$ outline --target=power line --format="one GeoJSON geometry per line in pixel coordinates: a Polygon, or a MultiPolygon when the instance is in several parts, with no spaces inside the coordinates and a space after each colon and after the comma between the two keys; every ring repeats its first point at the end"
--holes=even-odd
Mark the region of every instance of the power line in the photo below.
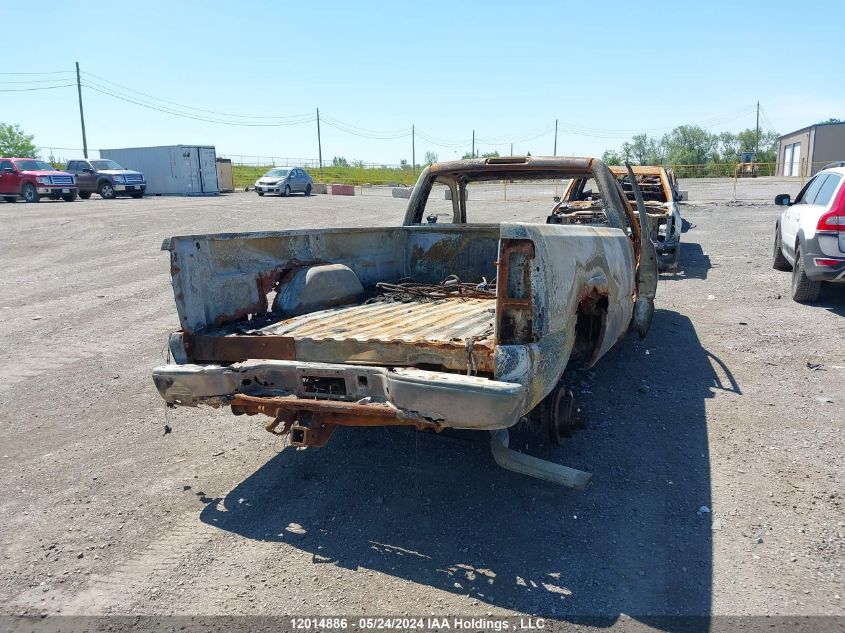
{"type": "Polygon", "coordinates": [[[72,84],[65,84],[53,86],[48,86],[25,88],[1,89],[0,88],[0,92],[21,92],[30,91],[45,90],[49,90],[74,86],[76,84],[70,83],[72,84]]]}
{"type": "Polygon", "coordinates": [[[53,75],[68,74],[72,75],[74,71],[51,71],[47,72],[0,72],[0,75],[14,75],[19,76],[42,75],[53,75]]]}
{"type": "Polygon", "coordinates": [[[512,143],[521,143],[537,139],[551,133],[555,129],[555,125],[548,125],[541,130],[529,133],[522,137],[516,138],[500,137],[494,140],[490,140],[477,137],[476,141],[481,144],[499,146],[506,146],[512,143]]]}
{"type": "Polygon", "coordinates": [[[26,80],[0,80],[0,84],[23,84],[54,83],[58,81],[65,81],[71,78],[52,78],[50,79],[26,80]]]}
{"type": "MultiPolygon", "coordinates": [[[[162,112],[197,120],[230,125],[240,125],[258,127],[269,127],[310,123],[316,120],[316,116],[310,113],[286,117],[242,115],[192,107],[139,91],[87,72],[81,72],[86,78],[82,84],[91,89],[128,102],[162,112]],[[92,80],[91,77],[159,102],[176,106],[179,110],[138,98],[92,80]],[[241,119],[252,119],[261,121],[235,121],[191,113],[191,111],[213,114],[223,117],[231,117],[241,119]]],[[[390,132],[382,132],[364,129],[323,114],[321,119],[328,125],[346,133],[365,138],[380,140],[391,140],[407,137],[410,133],[408,128],[390,132]]]]}
{"type": "Polygon", "coordinates": [[[362,132],[348,127],[343,124],[330,119],[323,114],[321,120],[326,124],[342,132],[358,137],[373,140],[395,140],[411,136],[411,132],[410,128],[401,132],[390,134],[362,132]]]}
{"type": "Polygon", "coordinates": [[[761,104],[760,109],[761,115],[765,124],[769,131],[776,131],[777,129],[767,114],[765,110],[761,104]]]}
{"type": "MultiPolygon", "coordinates": [[[[205,122],[232,126],[255,127],[276,127],[307,124],[316,121],[316,116],[312,113],[284,116],[248,115],[229,113],[189,106],[140,91],[88,72],[82,72],[84,79],[80,84],[98,93],[141,107],[173,116],[205,122]]],[[[634,134],[666,130],[668,128],[595,128],[560,121],[559,128],[563,133],[579,136],[606,139],[622,139],[634,134]]],[[[396,140],[413,135],[410,127],[392,131],[382,131],[363,128],[321,113],[322,122],[337,130],[354,136],[375,140],[396,140]]],[[[523,143],[537,139],[551,132],[552,126],[548,126],[522,136],[485,138],[475,138],[478,144],[502,147],[514,143],[523,143]]],[[[707,127],[714,127],[745,116],[754,110],[756,106],[745,106],[734,111],[706,118],[691,124],[707,127]]],[[[443,140],[416,128],[415,133],[421,139],[437,147],[456,149],[467,147],[470,141],[443,140]]],[[[55,85],[18,88],[1,88],[0,92],[22,92],[70,87],[76,84],[55,85]]],[[[50,71],[46,72],[22,72],[0,73],[0,76],[19,76],[70,75],[73,71],[50,71]]],[[[0,80],[0,84],[29,84],[48,83],[70,79],[63,77],[49,79],[0,80]]],[[[774,127],[761,107],[762,118],[770,128],[774,127]]]]}
{"type": "Polygon", "coordinates": [[[416,135],[433,145],[444,148],[451,149],[456,149],[466,147],[470,144],[470,140],[455,142],[445,141],[432,136],[429,134],[421,132],[419,128],[416,128],[416,135]]]}
{"type": "Polygon", "coordinates": [[[173,109],[144,102],[93,84],[88,80],[82,82],[82,85],[89,89],[122,101],[167,114],[189,119],[232,126],[257,127],[277,127],[309,123],[316,120],[315,115],[308,115],[298,120],[283,122],[262,122],[234,121],[214,118],[177,111],[173,109]]]}
{"type": "Polygon", "coordinates": [[[410,127],[388,132],[381,132],[360,127],[340,121],[339,119],[322,114],[321,120],[338,130],[360,137],[377,140],[391,140],[409,137],[412,133],[410,127]]]}
{"type": "MultiPolygon", "coordinates": [[[[311,116],[310,114],[305,114],[289,116],[269,116],[245,115],[222,112],[189,106],[155,96],[117,83],[86,71],[82,71],[83,75],[120,88],[136,94],[141,95],[153,100],[172,105],[184,110],[192,110],[225,117],[235,118],[250,119],[285,120],[311,116]]],[[[100,86],[118,93],[120,92],[106,86],[100,86]]],[[[95,80],[93,84],[100,85],[95,80]]]]}

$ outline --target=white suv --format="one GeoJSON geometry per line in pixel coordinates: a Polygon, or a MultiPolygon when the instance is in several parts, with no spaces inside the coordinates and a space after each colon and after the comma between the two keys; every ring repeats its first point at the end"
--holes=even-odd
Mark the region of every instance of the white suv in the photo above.
{"type": "Polygon", "coordinates": [[[791,294],[794,301],[809,302],[818,299],[822,281],[845,283],[845,162],[829,165],[807,182],[793,202],[787,193],[775,197],[775,204],[786,207],[776,223],[773,258],[773,267],[778,270],[792,270],[791,294]]]}

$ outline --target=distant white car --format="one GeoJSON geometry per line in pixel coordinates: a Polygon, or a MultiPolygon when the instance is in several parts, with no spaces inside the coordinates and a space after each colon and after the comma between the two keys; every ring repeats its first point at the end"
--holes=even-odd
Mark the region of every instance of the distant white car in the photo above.
{"type": "Polygon", "coordinates": [[[307,196],[311,193],[313,180],[311,176],[301,168],[274,168],[269,171],[263,176],[257,180],[254,186],[257,194],[262,197],[265,193],[273,193],[288,197],[291,193],[296,193],[300,192],[307,196]]]}
{"type": "Polygon", "coordinates": [[[825,168],[808,181],[793,202],[788,194],[777,195],[774,204],[786,207],[776,223],[773,256],[773,267],[778,270],[792,270],[791,294],[794,300],[800,302],[811,302],[818,298],[822,282],[845,283],[845,163],[835,163],[825,168]]]}

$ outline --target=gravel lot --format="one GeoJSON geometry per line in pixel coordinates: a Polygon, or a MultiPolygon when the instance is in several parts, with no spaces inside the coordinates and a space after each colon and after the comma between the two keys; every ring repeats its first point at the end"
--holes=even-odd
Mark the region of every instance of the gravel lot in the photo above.
{"type": "MultiPolygon", "coordinates": [[[[561,449],[534,445],[533,452],[595,473],[586,492],[562,490],[496,468],[484,434],[447,437],[384,429],[340,429],[325,449],[280,452],[281,443],[262,429],[263,421],[207,409],[166,411],[148,376],[163,357],[168,333],[178,327],[161,240],[173,234],[399,223],[406,201],[375,196],[270,198],[240,193],[209,199],[154,199],[0,204],[0,251],[5,274],[0,281],[0,459],[0,612],[8,614],[543,614],[547,616],[694,614],[845,614],[845,521],[842,465],[845,410],[845,288],[827,289],[818,305],[799,305],[788,298],[789,277],[769,265],[776,207],[763,201],[782,191],[796,193],[799,184],[759,181],[755,203],[700,202],[727,197],[700,182],[681,183],[691,195],[679,274],[661,276],[653,329],[644,342],[630,336],[597,366],[585,390],[588,425],[561,449]]],[[[513,219],[518,202],[477,204],[478,220],[513,219]]]]}

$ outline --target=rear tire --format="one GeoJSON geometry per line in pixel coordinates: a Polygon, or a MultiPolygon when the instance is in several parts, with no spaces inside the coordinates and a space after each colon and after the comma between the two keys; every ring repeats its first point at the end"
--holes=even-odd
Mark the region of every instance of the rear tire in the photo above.
{"type": "Polygon", "coordinates": [[[312,188],[311,184],[308,184],[306,187],[304,194],[306,196],[310,196],[312,188]]]}
{"type": "Polygon", "coordinates": [[[116,193],[114,187],[111,183],[105,182],[101,182],[98,188],[98,192],[101,197],[108,200],[116,198],[116,193]]]}
{"type": "Polygon", "coordinates": [[[779,225],[776,229],[773,252],[773,266],[774,270],[789,271],[793,269],[783,254],[782,249],[782,245],[779,225]]]}
{"type": "Polygon", "coordinates": [[[40,197],[35,187],[31,184],[25,184],[22,190],[22,195],[24,199],[28,203],[36,203],[40,201],[40,197]]]}
{"type": "Polygon", "coordinates": [[[92,195],[91,192],[79,192],[79,197],[84,200],[86,200],[90,199],[91,195],[92,195]]]}
{"type": "Polygon", "coordinates": [[[71,194],[62,195],[61,198],[66,202],[74,202],[77,198],[77,193],[75,192],[71,194]]]}
{"type": "Polygon", "coordinates": [[[817,301],[821,288],[821,282],[809,280],[806,276],[800,247],[796,248],[795,262],[793,266],[792,287],[791,286],[793,300],[800,303],[817,301]]]}

